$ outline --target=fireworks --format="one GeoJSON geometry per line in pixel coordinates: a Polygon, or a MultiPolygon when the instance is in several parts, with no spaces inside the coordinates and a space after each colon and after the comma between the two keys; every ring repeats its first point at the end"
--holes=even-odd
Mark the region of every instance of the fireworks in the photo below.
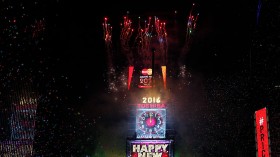
{"type": "Polygon", "coordinates": [[[117,92],[125,90],[125,86],[122,85],[125,80],[120,79],[123,73],[127,73],[127,68],[129,65],[151,67],[152,65],[152,61],[151,55],[152,51],[156,50],[155,56],[157,64],[167,65],[167,60],[168,46],[167,37],[166,22],[161,21],[158,16],[149,16],[147,20],[143,20],[139,15],[138,22],[133,22],[129,15],[123,16],[123,20],[120,25],[120,32],[119,41],[120,49],[112,46],[112,26],[108,22],[108,18],[104,18],[103,28],[105,45],[106,50],[108,57],[108,73],[107,71],[108,88],[110,92],[117,92]],[[116,58],[113,57],[113,52],[118,53],[117,49],[118,51],[126,57],[127,64],[122,65],[118,65],[112,64],[116,58]],[[116,67],[119,67],[118,72],[121,75],[117,75],[116,67]]]}
{"type": "Polygon", "coordinates": [[[108,17],[107,19],[105,16],[103,25],[104,35],[104,39],[106,44],[106,48],[107,50],[111,49],[112,41],[112,27],[108,22],[108,17]]]}
{"type": "MultiPolygon", "coordinates": [[[[185,90],[190,84],[190,79],[192,76],[187,66],[183,64],[183,58],[185,58],[186,51],[189,51],[193,39],[194,33],[197,27],[198,14],[195,15],[194,3],[191,10],[188,15],[185,30],[187,32],[185,36],[182,49],[180,51],[177,59],[180,60],[178,67],[174,66],[172,67],[169,61],[173,61],[174,54],[171,54],[175,51],[170,49],[168,41],[173,39],[169,35],[170,27],[172,26],[170,19],[166,20],[158,16],[149,16],[145,18],[137,16],[128,15],[124,16],[120,25],[120,29],[117,28],[113,30],[111,24],[109,28],[108,18],[104,18],[103,29],[103,36],[108,60],[109,58],[108,64],[107,77],[108,91],[117,102],[124,103],[126,98],[127,87],[129,83],[128,90],[132,85],[135,89],[135,80],[132,76],[128,76],[128,69],[138,70],[142,68],[151,68],[155,65],[157,70],[153,71],[155,78],[158,77],[162,81],[164,89],[176,88],[178,91],[172,91],[174,95],[184,95],[185,90]],[[124,55],[125,62],[118,64],[116,62],[118,53],[124,55]],[[112,31],[120,30],[119,35],[119,38],[112,38],[112,34],[119,34],[112,31]],[[127,79],[132,79],[131,81],[127,81],[127,79]],[[160,72],[164,75],[162,77],[160,72]],[[172,81],[176,82],[175,85],[172,81]],[[134,84],[130,85],[130,83],[134,84]]],[[[168,93],[165,97],[171,97],[168,93]]],[[[134,94],[138,95],[140,93],[134,93],[134,94]]],[[[182,30],[175,30],[178,31],[182,32],[182,30]]],[[[174,103],[178,104],[175,100],[174,103]]],[[[173,36],[175,38],[179,38],[174,36],[173,36]]],[[[176,48],[177,50],[181,48],[176,48]]],[[[130,73],[132,75],[131,70],[130,73]]],[[[172,104],[173,100],[171,100],[172,104]]]]}
{"type": "Polygon", "coordinates": [[[189,38],[190,39],[193,32],[196,28],[196,24],[198,19],[199,13],[196,13],[196,15],[194,15],[194,10],[195,4],[193,3],[191,10],[188,17],[187,27],[186,36],[186,42],[189,42],[189,38]]]}

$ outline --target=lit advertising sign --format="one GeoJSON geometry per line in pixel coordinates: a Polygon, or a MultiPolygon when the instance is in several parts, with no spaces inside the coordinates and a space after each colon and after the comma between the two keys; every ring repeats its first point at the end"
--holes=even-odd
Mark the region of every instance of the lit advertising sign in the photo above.
{"type": "Polygon", "coordinates": [[[142,98],[142,102],[138,104],[137,103],[137,108],[144,108],[142,109],[147,108],[145,109],[152,108],[166,108],[166,105],[163,103],[161,103],[161,97],[157,96],[156,97],[154,96],[145,96],[143,97],[142,98]]]}
{"type": "Polygon", "coordinates": [[[150,68],[146,69],[142,69],[141,73],[143,73],[141,74],[145,76],[148,75],[152,75],[152,69],[150,68]]]}
{"type": "Polygon", "coordinates": [[[138,87],[141,88],[151,88],[152,86],[152,69],[150,68],[145,68],[141,70],[141,75],[139,77],[139,82],[138,87]]]}
{"type": "Polygon", "coordinates": [[[173,140],[127,140],[127,157],[173,157],[173,140]]]}
{"type": "Polygon", "coordinates": [[[255,111],[255,117],[256,135],[256,139],[257,153],[257,157],[270,157],[270,153],[269,144],[268,121],[267,112],[266,108],[262,108],[262,109],[255,111]]]}
{"type": "Polygon", "coordinates": [[[136,138],[139,139],[159,138],[165,138],[166,128],[166,109],[137,109],[136,114],[136,138]]]}
{"type": "Polygon", "coordinates": [[[0,142],[0,151],[1,157],[10,157],[27,156],[32,156],[33,154],[33,144],[31,140],[15,140],[13,141],[4,141],[0,142]]]}
{"type": "Polygon", "coordinates": [[[160,103],[161,102],[161,98],[159,97],[154,97],[148,96],[150,97],[142,97],[142,103],[146,104],[147,103],[160,103]]]}
{"type": "Polygon", "coordinates": [[[151,108],[166,108],[166,105],[164,104],[137,104],[137,108],[148,108],[146,109],[151,108]]]}

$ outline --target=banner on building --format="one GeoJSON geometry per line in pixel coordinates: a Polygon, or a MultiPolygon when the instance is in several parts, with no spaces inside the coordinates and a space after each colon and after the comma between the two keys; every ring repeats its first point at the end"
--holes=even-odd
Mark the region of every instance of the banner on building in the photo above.
{"type": "Polygon", "coordinates": [[[270,149],[269,132],[269,127],[268,122],[267,109],[265,108],[263,108],[256,111],[255,112],[255,120],[256,138],[256,144],[257,150],[256,148],[257,153],[256,157],[270,157],[270,149]]]}

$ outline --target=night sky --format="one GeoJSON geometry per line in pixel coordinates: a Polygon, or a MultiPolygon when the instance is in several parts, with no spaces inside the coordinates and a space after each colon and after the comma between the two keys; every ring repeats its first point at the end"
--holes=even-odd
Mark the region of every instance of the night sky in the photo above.
{"type": "Polygon", "coordinates": [[[144,19],[150,16],[156,16],[165,21],[168,38],[168,86],[174,109],[171,115],[171,129],[174,133],[175,145],[175,155],[180,157],[197,156],[207,157],[212,156],[255,156],[255,144],[254,111],[267,106],[270,118],[272,156],[280,155],[276,148],[279,137],[279,130],[280,73],[279,4],[275,1],[260,1],[262,5],[258,10],[259,0],[246,2],[240,1],[200,1],[168,2],[161,1],[157,2],[141,1],[137,2],[123,1],[113,3],[105,1],[99,3],[83,1],[70,2],[59,0],[31,1],[21,2],[2,0],[0,4],[0,72],[1,76],[0,95],[1,119],[7,119],[0,122],[3,132],[0,136],[2,141],[9,139],[8,117],[6,112],[13,99],[12,95],[19,89],[29,86],[38,94],[38,104],[34,148],[37,156],[68,156],[125,157],[125,139],[135,131],[131,127],[129,108],[129,92],[123,84],[126,80],[128,62],[124,53],[120,52],[119,37],[120,25],[124,15],[128,15],[136,24],[139,16],[144,19]],[[194,33],[191,37],[191,42],[185,43],[187,20],[194,2],[193,14],[199,14],[194,33]],[[105,16],[113,27],[112,38],[112,47],[106,49],[103,26],[105,16]],[[115,56],[108,59],[108,54],[113,52],[115,56]],[[117,71],[113,74],[109,72],[112,67],[117,71]],[[116,85],[113,89],[110,83],[116,85]]]}

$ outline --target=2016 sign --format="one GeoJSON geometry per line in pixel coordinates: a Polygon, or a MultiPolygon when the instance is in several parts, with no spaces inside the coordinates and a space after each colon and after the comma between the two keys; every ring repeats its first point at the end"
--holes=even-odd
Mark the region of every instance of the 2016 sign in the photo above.
{"type": "Polygon", "coordinates": [[[160,103],[161,101],[160,97],[143,97],[142,99],[142,103],[160,103]]]}

